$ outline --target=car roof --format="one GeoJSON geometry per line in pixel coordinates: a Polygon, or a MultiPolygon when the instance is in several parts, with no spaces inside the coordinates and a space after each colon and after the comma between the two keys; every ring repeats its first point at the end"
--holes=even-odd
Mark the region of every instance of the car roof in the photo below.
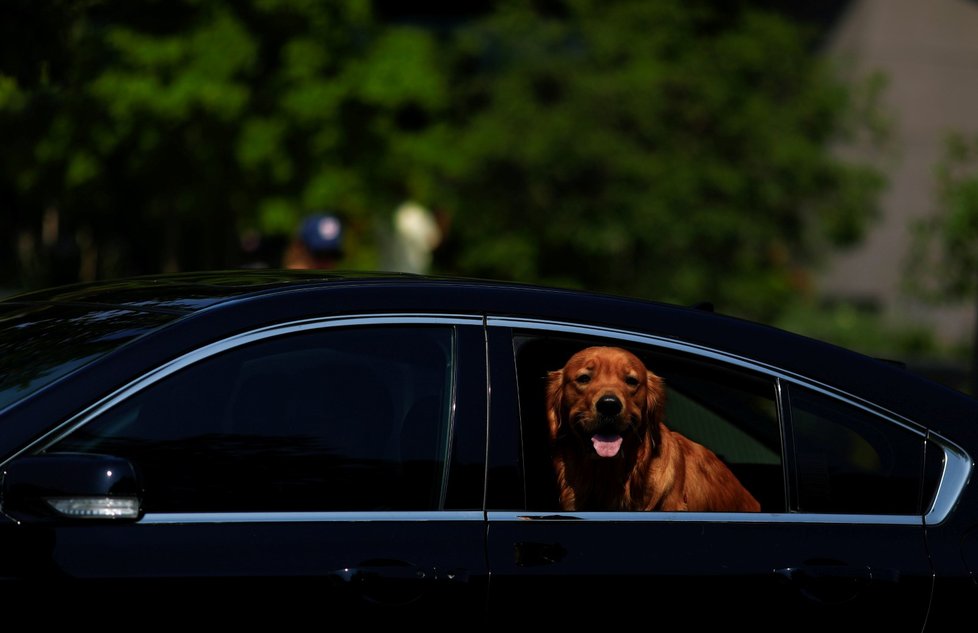
{"type": "Polygon", "coordinates": [[[104,305],[130,310],[173,313],[176,317],[157,330],[184,330],[195,338],[218,337],[232,320],[239,329],[259,327],[290,319],[299,320],[358,312],[452,313],[515,319],[516,328],[521,319],[581,324],[612,330],[631,331],[726,352],[823,385],[843,385],[847,392],[895,411],[903,411],[924,424],[931,417],[965,417],[972,424],[978,402],[964,394],[911,373],[897,365],[767,325],[701,309],[594,292],[501,281],[377,272],[242,269],[238,270],[157,275],[75,285],[16,295],[0,301],[0,308],[6,303],[104,305]],[[946,407],[954,401],[953,411],[946,407]]]}
{"type": "Polygon", "coordinates": [[[136,310],[190,313],[242,296],[273,293],[277,291],[327,282],[405,278],[410,275],[397,273],[350,273],[326,271],[254,269],[162,274],[67,285],[17,294],[1,299],[0,303],[47,303],[101,305],[136,310]]]}
{"type": "MultiPolygon", "coordinates": [[[[169,313],[175,316],[220,311],[225,304],[252,301],[301,303],[295,297],[317,295],[327,288],[339,291],[368,288],[383,291],[393,309],[468,312],[522,318],[538,318],[580,322],[598,326],[655,330],[708,346],[740,351],[749,357],[762,350],[751,347],[755,341],[731,337],[731,333],[765,333],[776,340],[787,336],[793,343],[823,348],[836,348],[830,344],[762,324],[712,311],[712,305],[684,306],[598,292],[494,280],[382,272],[254,269],[162,274],[76,284],[17,294],[0,299],[0,306],[21,305],[71,305],[169,313]],[[655,323],[648,320],[650,309],[655,313],[655,323]]],[[[332,305],[310,305],[310,313],[325,314],[354,304],[339,301],[332,305]]],[[[837,347],[843,353],[857,354],[837,347]]]]}

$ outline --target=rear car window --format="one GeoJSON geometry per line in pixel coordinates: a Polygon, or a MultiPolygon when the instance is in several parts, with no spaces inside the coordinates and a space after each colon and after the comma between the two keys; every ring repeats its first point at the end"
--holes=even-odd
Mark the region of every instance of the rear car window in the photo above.
{"type": "Polygon", "coordinates": [[[932,498],[936,481],[931,477],[926,491],[922,490],[922,475],[924,471],[924,437],[855,407],[796,385],[790,385],[790,399],[792,442],[795,454],[797,485],[797,505],[800,512],[825,513],[900,515],[919,514],[923,497],[932,498]]]}
{"type": "Polygon", "coordinates": [[[543,399],[548,372],[561,367],[570,354],[591,345],[625,346],[662,379],[666,392],[664,425],[713,451],[766,511],[816,514],[919,515],[932,503],[940,477],[943,451],[936,444],[925,462],[925,442],[923,434],[846,401],[793,383],[783,382],[784,401],[778,402],[775,379],[748,369],[684,352],[605,339],[545,337],[530,333],[514,337],[521,409],[528,508],[537,511],[558,511],[556,487],[546,426],[543,399]]]}
{"type": "Polygon", "coordinates": [[[558,511],[557,496],[549,441],[546,435],[544,395],[548,372],[560,368],[571,354],[590,345],[626,346],[641,359],[647,368],[661,377],[666,389],[665,426],[707,447],[717,455],[767,512],[784,512],[786,503],[781,432],[773,380],[748,371],[702,361],[692,356],[647,346],[640,346],[607,339],[548,337],[527,333],[514,337],[522,423],[528,509],[536,511],[558,511]]]}

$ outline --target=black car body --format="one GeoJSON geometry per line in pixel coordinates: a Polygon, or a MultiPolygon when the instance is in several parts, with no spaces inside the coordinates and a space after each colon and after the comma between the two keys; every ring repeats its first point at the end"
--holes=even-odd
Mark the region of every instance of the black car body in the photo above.
{"type": "Polygon", "coordinates": [[[142,278],[53,289],[0,300],[0,463],[4,477],[0,534],[0,595],[10,600],[43,598],[72,623],[100,612],[153,619],[291,622],[322,614],[449,623],[642,624],[646,626],[749,626],[753,630],[869,627],[897,631],[943,630],[970,613],[978,595],[973,572],[978,566],[978,496],[971,481],[978,442],[977,401],[888,363],[775,329],[703,310],[582,292],[492,282],[397,275],[259,271],[233,271],[142,278]],[[577,350],[595,344],[626,347],[664,378],[669,392],[666,424],[716,451],[760,502],[760,513],[563,512],[557,502],[543,410],[544,377],[577,350]]]}

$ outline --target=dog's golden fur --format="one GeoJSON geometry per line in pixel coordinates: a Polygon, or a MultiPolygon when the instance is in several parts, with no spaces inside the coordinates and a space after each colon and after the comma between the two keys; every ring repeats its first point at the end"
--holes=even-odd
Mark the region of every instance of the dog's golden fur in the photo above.
{"type": "Polygon", "coordinates": [[[662,379],[650,370],[632,353],[616,347],[590,347],[573,355],[562,369],[550,372],[546,397],[549,429],[561,506],[564,511],[606,510],[715,511],[757,512],[761,506],[724,463],[709,449],[668,428],[664,423],[665,388],[662,379]]]}

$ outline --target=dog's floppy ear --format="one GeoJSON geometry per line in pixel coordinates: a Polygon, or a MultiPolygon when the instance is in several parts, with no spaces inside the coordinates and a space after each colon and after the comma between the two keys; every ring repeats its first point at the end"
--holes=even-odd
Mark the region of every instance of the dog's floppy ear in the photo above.
{"type": "Polygon", "coordinates": [[[646,405],[645,410],[647,423],[656,431],[660,423],[664,421],[665,397],[665,392],[664,381],[656,374],[650,370],[646,370],[647,377],[646,394],[646,405]]]}
{"type": "Polygon", "coordinates": [[[551,440],[556,440],[561,426],[562,410],[563,404],[562,400],[563,388],[563,370],[548,371],[548,380],[546,394],[546,408],[551,440]]]}

